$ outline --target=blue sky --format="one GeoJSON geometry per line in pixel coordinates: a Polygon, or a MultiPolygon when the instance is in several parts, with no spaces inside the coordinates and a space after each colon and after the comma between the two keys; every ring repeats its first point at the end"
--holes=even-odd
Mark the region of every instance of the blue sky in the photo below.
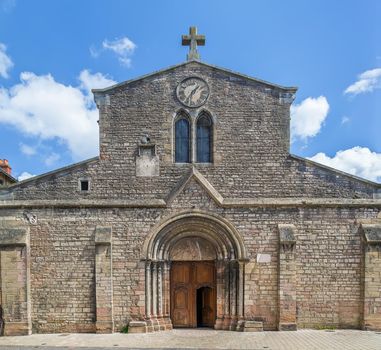
{"type": "Polygon", "coordinates": [[[197,26],[199,33],[206,35],[206,46],[199,49],[203,61],[286,86],[299,86],[292,110],[292,136],[291,152],[381,183],[381,0],[314,1],[301,0],[277,1],[205,1],[157,1],[75,0],[55,1],[0,0],[0,158],[9,159],[15,177],[29,174],[36,175],[97,155],[97,112],[93,104],[90,89],[126,80],[185,61],[187,48],[180,45],[181,34],[187,34],[191,24],[197,26]]]}

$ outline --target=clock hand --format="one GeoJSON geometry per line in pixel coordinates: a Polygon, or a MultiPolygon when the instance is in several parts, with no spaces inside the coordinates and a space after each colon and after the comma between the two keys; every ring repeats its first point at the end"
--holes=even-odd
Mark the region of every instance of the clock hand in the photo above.
{"type": "Polygon", "coordinates": [[[196,92],[196,91],[201,87],[197,85],[190,93],[188,100],[190,103],[192,100],[192,98],[196,92]]]}

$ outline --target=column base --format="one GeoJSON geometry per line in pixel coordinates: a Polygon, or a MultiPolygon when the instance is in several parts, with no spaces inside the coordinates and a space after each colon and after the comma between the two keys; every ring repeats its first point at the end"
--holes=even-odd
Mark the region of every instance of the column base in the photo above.
{"type": "Polygon", "coordinates": [[[113,321],[97,321],[96,323],[96,327],[95,332],[101,334],[113,333],[114,329],[114,325],[113,321]]]}
{"type": "Polygon", "coordinates": [[[172,330],[173,328],[172,322],[170,318],[171,317],[164,317],[164,322],[165,330],[172,330]]]}
{"type": "Polygon", "coordinates": [[[164,331],[165,329],[165,320],[163,316],[158,316],[157,320],[158,322],[159,331],[164,331]]]}
{"type": "Polygon", "coordinates": [[[164,331],[173,329],[172,323],[170,318],[168,317],[160,317],[158,318],[151,318],[147,319],[144,321],[130,321],[128,327],[128,332],[131,333],[149,333],[159,331],[164,331]]]}
{"type": "Polygon", "coordinates": [[[13,336],[26,335],[30,335],[32,334],[30,322],[5,322],[4,325],[4,336],[13,336]]]}
{"type": "Polygon", "coordinates": [[[231,324],[230,322],[229,330],[234,331],[235,331],[237,327],[237,323],[238,321],[236,316],[233,316],[231,319],[231,324]]]}
{"type": "Polygon", "coordinates": [[[373,315],[373,317],[369,317],[369,315],[364,321],[363,329],[369,331],[381,331],[381,315],[373,315]]]}
{"type": "Polygon", "coordinates": [[[222,326],[222,330],[230,330],[231,321],[231,317],[229,316],[224,316],[222,326]]]}
{"type": "Polygon", "coordinates": [[[236,330],[237,331],[241,332],[242,331],[244,330],[245,320],[243,319],[239,319],[237,323],[236,330]]]}
{"type": "Polygon", "coordinates": [[[223,328],[223,318],[217,318],[214,326],[214,329],[218,330],[222,330],[223,328]]]}

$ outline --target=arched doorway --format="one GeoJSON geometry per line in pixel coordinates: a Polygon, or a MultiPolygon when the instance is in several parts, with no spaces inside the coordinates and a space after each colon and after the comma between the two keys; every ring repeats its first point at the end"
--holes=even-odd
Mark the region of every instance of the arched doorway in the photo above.
{"type": "Polygon", "coordinates": [[[246,258],[245,250],[241,237],[234,227],[226,220],[217,216],[196,211],[192,211],[170,218],[157,227],[146,242],[144,247],[146,264],[145,277],[145,315],[148,326],[155,330],[167,329],[173,326],[180,327],[214,326],[215,329],[239,330],[243,323],[244,317],[244,270],[246,258]]]}

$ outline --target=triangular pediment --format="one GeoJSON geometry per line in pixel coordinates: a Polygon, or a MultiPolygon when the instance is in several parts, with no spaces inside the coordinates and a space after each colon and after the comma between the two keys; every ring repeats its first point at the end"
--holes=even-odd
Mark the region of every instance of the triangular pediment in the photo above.
{"type": "Polygon", "coordinates": [[[173,189],[169,194],[166,199],[167,205],[172,205],[170,204],[184,192],[184,191],[193,181],[197,183],[200,187],[218,206],[222,206],[223,201],[223,197],[203,175],[193,166],[189,173],[182,178],[173,189]]]}

